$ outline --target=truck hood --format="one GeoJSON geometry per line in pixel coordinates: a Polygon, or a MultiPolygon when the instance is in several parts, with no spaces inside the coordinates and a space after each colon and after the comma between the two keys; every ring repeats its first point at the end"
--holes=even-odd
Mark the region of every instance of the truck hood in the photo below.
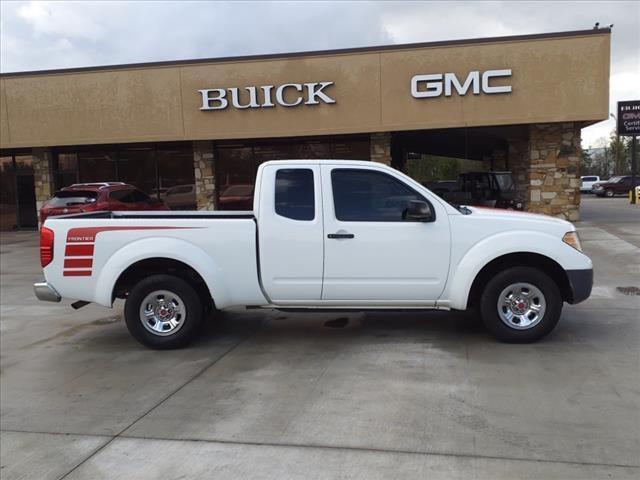
{"type": "Polygon", "coordinates": [[[561,235],[567,232],[576,230],[573,224],[565,220],[547,215],[500,209],[471,206],[467,207],[472,213],[472,215],[487,221],[503,222],[508,224],[525,228],[550,232],[551,229],[561,235]]]}

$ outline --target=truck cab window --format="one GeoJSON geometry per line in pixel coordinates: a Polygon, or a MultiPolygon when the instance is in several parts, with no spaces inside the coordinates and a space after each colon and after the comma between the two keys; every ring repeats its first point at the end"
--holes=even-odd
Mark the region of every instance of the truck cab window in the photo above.
{"type": "Polygon", "coordinates": [[[275,191],[275,211],[278,215],[295,220],[313,220],[315,217],[315,200],[313,170],[309,169],[297,169],[281,169],[276,172],[275,191]]]}
{"type": "Polygon", "coordinates": [[[411,200],[425,201],[425,198],[401,182],[387,174],[371,170],[353,169],[334,169],[331,173],[335,212],[336,218],[341,221],[356,221],[401,222],[411,200]]]}

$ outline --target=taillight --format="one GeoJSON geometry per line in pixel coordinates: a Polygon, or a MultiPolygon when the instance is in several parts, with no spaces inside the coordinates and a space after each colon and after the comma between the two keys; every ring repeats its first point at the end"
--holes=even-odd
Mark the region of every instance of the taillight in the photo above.
{"type": "Polygon", "coordinates": [[[50,229],[44,226],[41,228],[40,241],[40,255],[41,265],[44,269],[53,259],[54,239],[54,232],[50,229]]]}

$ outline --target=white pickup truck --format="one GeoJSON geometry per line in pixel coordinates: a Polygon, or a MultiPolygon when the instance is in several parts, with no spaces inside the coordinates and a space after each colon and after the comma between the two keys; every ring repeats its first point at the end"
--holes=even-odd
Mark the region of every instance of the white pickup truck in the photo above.
{"type": "Polygon", "coordinates": [[[257,174],[253,212],[100,212],[48,218],[41,230],[40,255],[46,281],[33,285],[39,300],[77,299],[76,308],[90,301],[110,308],[117,297],[125,299],[125,321],[132,335],[145,346],[161,349],[182,347],[195,337],[207,311],[239,306],[284,309],[476,309],[490,331],[501,341],[530,342],[547,335],[558,322],[564,302],[579,303],[590,295],[593,277],[592,262],[583,253],[573,224],[546,216],[502,210],[452,206],[406,175],[382,164],[357,161],[299,160],[262,163],[257,174]]]}

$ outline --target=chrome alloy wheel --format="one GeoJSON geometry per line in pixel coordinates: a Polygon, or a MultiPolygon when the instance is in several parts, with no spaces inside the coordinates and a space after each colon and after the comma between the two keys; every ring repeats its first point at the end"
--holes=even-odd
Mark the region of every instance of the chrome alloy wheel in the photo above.
{"type": "Polygon", "coordinates": [[[517,283],[510,285],[501,292],[498,298],[497,308],[500,319],[508,326],[514,329],[521,330],[525,330],[533,327],[541,321],[546,311],[546,301],[544,296],[540,289],[529,283],[517,283]]]}
{"type": "Polygon", "coordinates": [[[177,332],[182,326],[186,317],[186,306],[180,297],[174,293],[166,290],[157,290],[148,294],[141,303],[139,314],[141,322],[148,331],[159,336],[168,336],[177,332]]]}

